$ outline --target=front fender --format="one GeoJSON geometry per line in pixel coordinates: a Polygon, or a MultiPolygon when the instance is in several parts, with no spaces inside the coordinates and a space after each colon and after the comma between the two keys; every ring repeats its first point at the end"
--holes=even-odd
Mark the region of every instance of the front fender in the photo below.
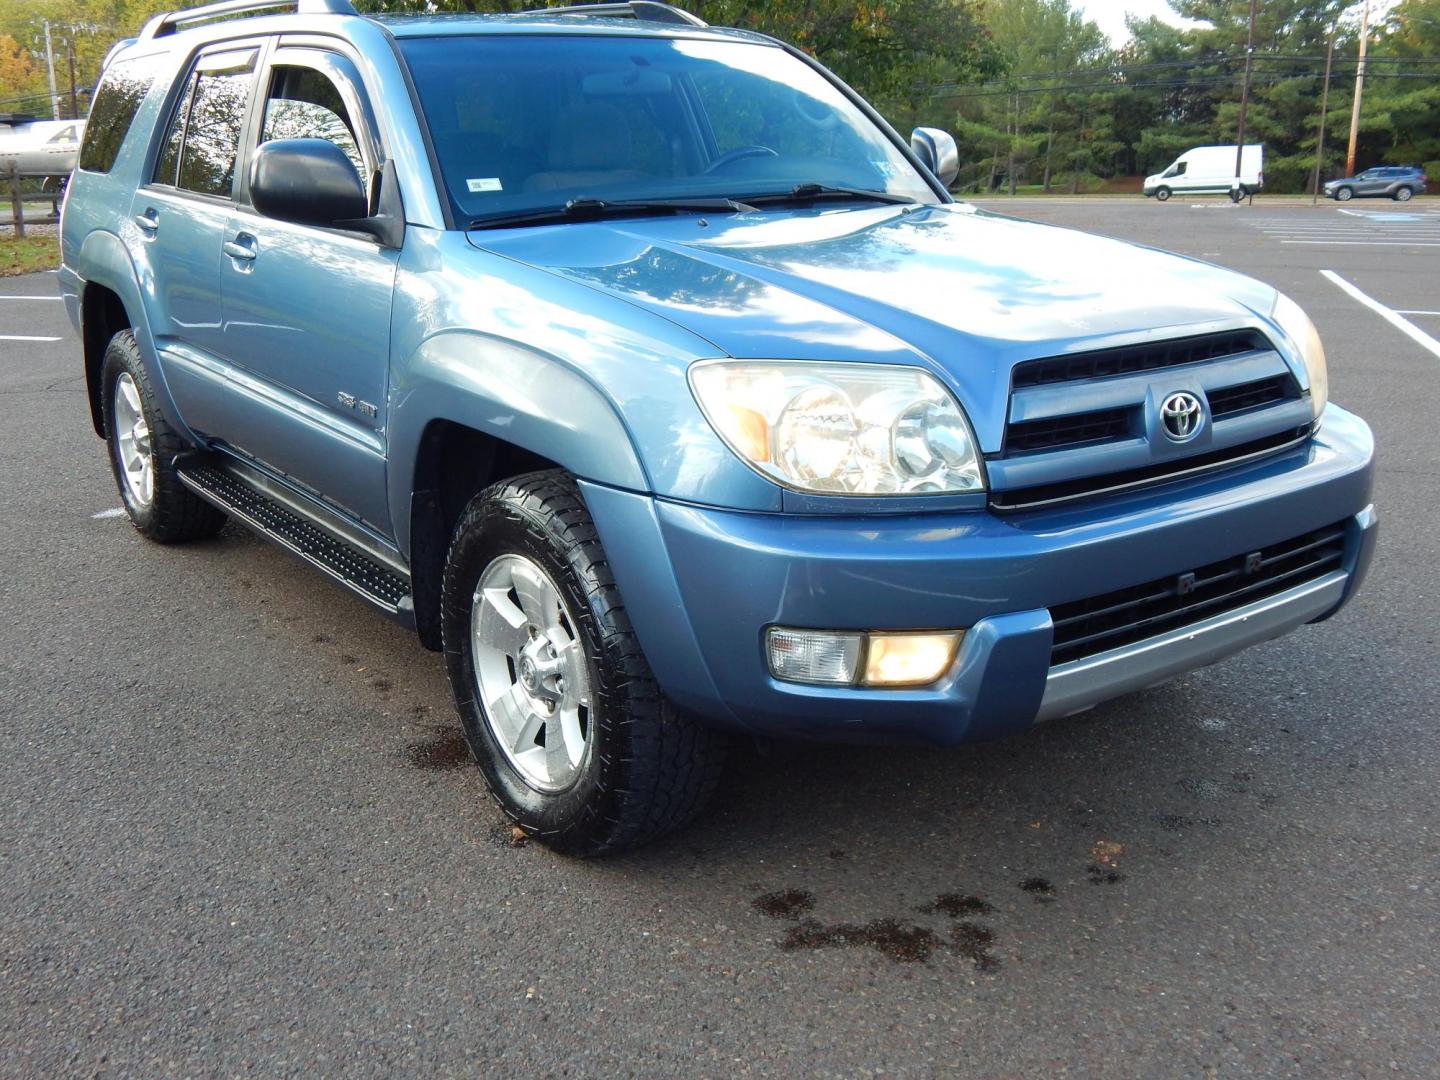
{"type": "Polygon", "coordinates": [[[428,338],[394,371],[390,404],[389,504],[400,550],[408,552],[411,487],[422,437],[429,422],[443,420],[460,424],[553,461],[580,478],[631,491],[651,491],[651,484],[630,435],[610,401],[586,379],[551,356],[508,340],[468,330],[450,330],[428,338]]]}

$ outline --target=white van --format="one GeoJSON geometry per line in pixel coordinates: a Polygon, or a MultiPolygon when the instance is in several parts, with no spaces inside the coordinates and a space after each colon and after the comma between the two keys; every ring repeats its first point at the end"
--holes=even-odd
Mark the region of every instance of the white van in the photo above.
{"type": "Polygon", "coordinates": [[[1155,196],[1160,201],[1165,201],[1174,193],[1196,194],[1205,193],[1228,193],[1235,203],[1263,188],[1263,144],[1245,145],[1241,161],[1240,176],[1236,176],[1236,145],[1198,147],[1185,151],[1164,171],[1146,178],[1143,188],[1144,196],[1155,196]]]}

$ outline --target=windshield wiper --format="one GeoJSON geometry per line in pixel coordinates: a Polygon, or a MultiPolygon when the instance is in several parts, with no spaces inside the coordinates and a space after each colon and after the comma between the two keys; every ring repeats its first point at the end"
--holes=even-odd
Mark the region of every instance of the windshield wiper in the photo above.
{"type": "Polygon", "coordinates": [[[806,202],[824,199],[839,199],[860,200],[891,204],[920,205],[913,197],[881,191],[808,182],[798,184],[785,192],[745,196],[748,202],[758,205],[787,202],[806,202]]]}
{"type": "Polygon", "coordinates": [[[615,216],[697,212],[701,213],[728,212],[738,213],[753,210],[754,206],[726,197],[677,197],[653,199],[608,201],[596,198],[578,198],[569,200],[562,206],[500,214],[472,220],[467,227],[472,230],[511,227],[566,221],[583,221],[615,216]]]}

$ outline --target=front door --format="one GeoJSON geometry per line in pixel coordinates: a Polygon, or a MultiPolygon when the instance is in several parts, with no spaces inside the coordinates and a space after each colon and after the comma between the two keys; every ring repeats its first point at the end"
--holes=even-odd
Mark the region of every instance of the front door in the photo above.
{"type": "MultiPolygon", "coordinates": [[[[385,469],[390,315],[398,252],[381,247],[373,238],[339,230],[294,224],[260,216],[248,204],[242,186],[240,201],[227,218],[220,267],[223,315],[221,348],[227,360],[254,382],[248,389],[260,403],[253,426],[233,438],[239,448],[386,535],[390,535],[385,469]]],[[[340,146],[367,185],[382,155],[361,81],[347,58],[319,48],[281,48],[270,55],[247,141],[251,147],[276,138],[325,138],[340,146]]]]}

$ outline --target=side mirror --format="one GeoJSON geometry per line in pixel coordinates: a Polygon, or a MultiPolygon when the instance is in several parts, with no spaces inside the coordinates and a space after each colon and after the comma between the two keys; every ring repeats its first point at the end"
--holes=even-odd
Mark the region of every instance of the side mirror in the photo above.
{"type": "Polygon", "coordinates": [[[947,188],[955,181],[959,171],[959,157],[957,143],[949,133],[937,128],[917,127],[911,133],[911,147],[913,152],[947,188]]]}
{"type": "Polygon", "coordinates": [[[260,145],[252,158],[249,173],[249,191],[253,207],[262,215],[299,224],[329,227],[345,222],[344,227],[354,228],[353,220],[368,217],[369,203],[364,186],[354,166],[338,146],[327,140],[315,138],[271,140],[260,145]]]}

